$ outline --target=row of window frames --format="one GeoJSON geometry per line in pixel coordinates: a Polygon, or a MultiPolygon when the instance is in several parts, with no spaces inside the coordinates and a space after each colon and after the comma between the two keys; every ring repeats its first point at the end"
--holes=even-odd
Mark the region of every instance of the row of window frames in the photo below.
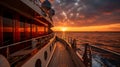
{"type": "MultiPolygon", "coordinates": [[[[44,31],[44,27],[42,26],[43,27],[38,26],[34,24],[30,24],[22,22],[20,22],[20,27],[18,28],[24,28],[22,29],[26,28],[30,29],[31,27],[35,30],[37,31],[38,29],[38,27],[40,27],[42,31],[44,31]]],[[[10,28],[12,29],[13,27],[13,21],[12,20],[8,18],[4,18],[3,21],[3,28],[10,28]]],[[[10,30],[11,29],[9,29],[9,30],[10,30]]]]}
{"type": "MultiPolygon", "coordinates": [[[[13,27],[13,15],[12,14],[8,12],[9,13],[4,13],[3,16],[2,21],[3,19],[3,27],[13,27]]],[[[20,16],[19,18],[21,19],[17,20],[20,22],[20,28],[25,28],[25,23],[24,23],[26,19],[20,16]]],[[[32,26],[33,29],[35,26],[37,27],[37,25],[33,24],[31,24],[32,26]]],[[[27,24],[28,26],[29,28],[30,26],[30,24],[27,24]]],[[[31,21],[32,21],[32,20],[31,19],[31,21]]],[[[29,21],[28,20],[28,22],[29,22],[29,21]]],[[[44,29],[43,30],[44,32],[44,29]]]]}
{"type": "MultiPolygon", "coordinates": [[[[24,32],[25,30],[25,28],[27,28],[27,32],[30,32],[31,29],[33,33],[34,32],[44,31],[44,28],[46,27],[41,26],[41,27],[34,24],[30,24],[22,22],[19,23],[21,24],[19,28],[21,30],[18,32],[24,32]]],[[[12,33],[13,27],[13,22],[7,22],[3,21],[3,30],[4,32],[8,32],[11,31],[12,33]],[[11,23],[11,25],[12,26],[7,26],[5,23],[11,23]]],[[[9,24],[9,25],[10,25],[10,24],[9,24]]]]}
{"type": "MultiPolygon", "coordinates": [[[[3,17],[3,42],[4,40],[3,44],[4,43],[10,42],[8,44],[13,42],[13,31],[12,33],[13,29],[13,22],[12,18],[9,17],[5,18],[7,17],[3,17]],[[10,29],[6,29],[6,28],[10,28],[10,29]],[[11,30],[11,33],[10,31],[11,30]]],[[[27,23],[28,28],[33,34],[33,32],[37,32],[37,29],[38,26],[34,24],[29,24],[27,23]],[[35,29],[36,31],[34,31],[35,29]],[[31,30],[32,29],[34,30],[31,30]]],[[[23,39],[25,34],[25,27],[26,23],[22,22],[20,22],[20,28],[23,29],[24,29],[24,30],[20,32],[21,34],[21,40],[25,40],[23,39]]],[[[41,31],[44,31],[44,27],[43,30],[41,31]]],[[[32,36],[29,34],[28,34],[28,35],[32,36]]],[[[30,32],[29,31],[29,33],[30,33],[30,32]]]]}

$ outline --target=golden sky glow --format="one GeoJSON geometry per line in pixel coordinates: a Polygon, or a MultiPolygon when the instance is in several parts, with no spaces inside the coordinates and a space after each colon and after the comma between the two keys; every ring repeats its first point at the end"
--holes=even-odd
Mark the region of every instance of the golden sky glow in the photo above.
{"type": "Polygon", "coordinates": [[[120,31],[120,24],[109,24],[111,25],[107,25],[97,26],[93,26],[79,27],[61,27],[63,26],[55,27],[51,28],[55,31],[120,31]]]}
{"type": "Polygon", "coordinates": [[[61,31],[67,31],[67,27],[61,27],[61,29],[60,27],[61,31]]]}

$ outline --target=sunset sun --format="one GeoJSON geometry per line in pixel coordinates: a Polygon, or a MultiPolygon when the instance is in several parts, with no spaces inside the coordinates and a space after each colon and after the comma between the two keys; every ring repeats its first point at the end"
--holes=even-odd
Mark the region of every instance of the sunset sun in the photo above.
{"type": "Polygon", "coordinates": [[[67,27],[61,27],[61,29],[63,32],[67,30],[67,27]]]}

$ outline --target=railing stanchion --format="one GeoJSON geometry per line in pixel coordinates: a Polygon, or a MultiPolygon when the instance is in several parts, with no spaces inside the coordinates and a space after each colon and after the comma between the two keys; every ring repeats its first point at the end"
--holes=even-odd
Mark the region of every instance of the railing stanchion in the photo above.
{"type": "Polygon", "coordinates": [[[92,67],[92,59],[91,52],[91,48],[87,42],[85,45],[85,48],[83,56],[84,63],[86,66],[87,67],[92,67]]]}
{"type": "Polygon", "coordinates": [[[9,48],[8,46],[6,50],[7,58],[8,60],[9,57],[9,48]]]}

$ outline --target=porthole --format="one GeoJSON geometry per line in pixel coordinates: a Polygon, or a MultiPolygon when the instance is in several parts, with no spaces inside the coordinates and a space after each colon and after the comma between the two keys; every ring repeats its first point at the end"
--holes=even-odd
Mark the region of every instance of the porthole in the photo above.
{"type": "Polygon", "coordinates": [[[44,54],[44,59],[47,60],[47,51],[45,51],[44,54]]]}
{"type": "Polygon", "coordinates": [[[51,51],[51,45],[50,47],[50,53],[51,51]]]}
{"type": "Polygon", "coordinates": [[[40,59],[37,59],[36,64],[35,62],[35,67],[42,67],[42,63],[40,59]]]}
{"type": "Polygon", "coordinates": [[[52,46],[54,46],[54,43],[52,43],[52,46]]]}

